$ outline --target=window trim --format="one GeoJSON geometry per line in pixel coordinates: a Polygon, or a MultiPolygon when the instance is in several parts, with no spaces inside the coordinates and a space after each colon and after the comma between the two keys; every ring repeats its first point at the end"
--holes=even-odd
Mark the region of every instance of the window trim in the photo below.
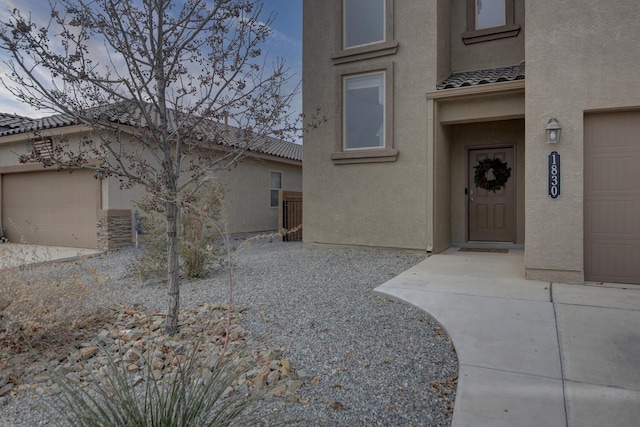
{"type": "Polygon", "coordinates": [[[334,65],[395,54],[398,48],[398,42],[394,40],[394,4],[395,0],[384,0],[385,10],[385,19],[384,40],[367,44],[350,47],[345,47],[346,32],[345,29],[345,7],[344,0],[342,0],[341,5],[335,18],[340,24],[340,36],[337,40],[335,50],[336,50],[332,57],[334,65]]]}
{"type": "Polygon", "coordinates": [[[387,79],[386,72],[382,71],[373,71],[366,73],[360,73],[352,75],[346,75],[342,76],[342,114],[343,118],[342,123],[342,151],[349,152],[361,150],[375,150],[384,149],[386,146],[386,141],[387,137],[386,132],[387,91],[387,79]],[[382,92],[383,98],[382,109],[383,107],[382,116],[383,138],[382,145],[347,148],[346,131],[345,125],[346,123],[346,111],[345,107],[347,103],[348,92],[347,87],[349,79],[355,79],[368,77],[373,76],[382,77],[382,92]]]}
{"type": "Polygon", "coordinates": [[[334,164],[387,162],[396,161],[399,152],[394,147],[393,135],[394,99],[393,95],[394,77],[394,65],[391,60],[383,63],[373,64],[361,64],[344,69],[339,75],[337,80],[340,103],[340,113],[338,117],[339,122],[336,128],[336,138],[335,149],[330,158],[334,164]],[[345,78],[369,75],[377,73],[384,73],[384,93],[385,97],[384,116],[384,146],[367,148],[349,149],[344,149],[344,139],[345,111],[344,107],[345,93],[345,78]]]}
{"type": "Polygon", "coordinates": [[[500,39],[505,38],[514,37],[518,35],[520,31],[520,25],[514,23],[515,21],[514,0],[505,0],[505,11],[506,9],[505,25],[501,26],[493,27],[482,29],[476,29],[476,10],[477,0],[467,0],[467,31],[462,34],[463,41],[465,45],[500,39]]]}
{"type": "Polygon", "coordinates": [[[281,200],[278,192],[278,201],[276,205],[275,206],[271,204],[272,199],[271,198],[272,191],[276,190],[276,191],[280,192],[282,189],[282,181],[283,173],[280,171],[274,170],[270,170],[269,177],[269,202],[270,208],[279,208],[281,200]],[[272,173],[276,173],[280,175],[280,188],[274,188],[272,185],[272,173]]]}

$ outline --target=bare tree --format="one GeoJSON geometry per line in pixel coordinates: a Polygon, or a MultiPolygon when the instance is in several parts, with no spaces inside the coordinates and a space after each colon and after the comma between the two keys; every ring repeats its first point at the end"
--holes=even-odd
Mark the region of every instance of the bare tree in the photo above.
{"type": "Polygon", "coordinates": [[[188,200],[210,172],[231,167],[245,152],[265,144],[269,137],[281,137],[293,128],[289,113],[289,103],[297,89],[285,92],[291,77],[282,60],[267,62],[260,48],[270,34],[273,15],[263,18],[261,1],[253,0],[60,0],[51,4],[48,21],[40,23],[33,17],[15,9],[0,24],[0,47],[10,54],[9,71],[3,83],[14,96],[38,109],[52,110],[91,130],[90,136],[74,147],[57,140],[52,155],[40,159],[47,167],[96,169],[101,174],[119,179],[124,187],[142,184],[162,207],[167,219],[168,299],[166,330],[170,335],[176,333],[179,312],[178,225],[181,204],[188,200]]]}

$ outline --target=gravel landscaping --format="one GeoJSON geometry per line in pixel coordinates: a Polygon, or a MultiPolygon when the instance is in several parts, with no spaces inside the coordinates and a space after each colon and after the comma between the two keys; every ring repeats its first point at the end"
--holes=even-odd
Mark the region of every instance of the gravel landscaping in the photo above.
{"type": "MultiPolygon", "coordinates": [[[[449,337],[429,315],[415,308],[372,294],[374,288],[424,259],[422,255],[384,251],[366,251],[339,249],[304,249],[301,242],[281,242],[267,238],[253,241],[237,253],[235,272],[234,303],[241,308],[237,321],[243,332],[250,336],[249,345],[279,349],[296,382],[295,398],[276,398],[268,403],[269,409],[279,409],[283,418],[301,420],[298,425],[343,426],[450,426],[457,383],[458,361],[449,337]]],[[[128,248],[83,261],[104,278],[101,307],[144,305],[151,313],[165,308],[165,284],[141,284],[131,271],[131,260],[135,258],[139,249],[128,248]]],[[[0,426],[47,425],[48,415],[36,388],[23,386],[21,390],[0,397],[0,426]]],[[[228,300],[228,279],[226,271],[215,271],[206,279],[181,282],[181,307],[195,309],[203,303],[220,304],[228,300]]],[[[51,275],[64,274],[66,262],[51,267],[51,275]]],[[[6,354],[0,347],[0,363],[6,354]]],[[[233,241],[239,245],[244,238],[238,237],[233,241]]]]}

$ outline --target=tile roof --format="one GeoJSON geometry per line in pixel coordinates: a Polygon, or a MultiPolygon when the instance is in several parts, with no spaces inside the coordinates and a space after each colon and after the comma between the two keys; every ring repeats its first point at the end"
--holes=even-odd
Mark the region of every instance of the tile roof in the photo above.
{"type": "MultiPolygon", "coordinates": [[[[61,114],[35,119],[0,113],[0,137],[30,132],[35,132],[50,129],[73,125],[77,122],[68,115],[61,114]]],[[[302,145],[270,137],[267,137],[256,142],[248,151],[296,161],[302,161],[302,145]]],[[[135,126],[145,121],[139,108],[135,110],[113,107],[113,108],[97,110],[97,115],[105,112],[109,121],[117,123],[135,126]]],[[[226,126],[230,132],[223,132],[223,139],[218,142],[221,146],[238,147],[242,145],[242,131],[235,127],[218,124],[215,127],[226,126]]],[[[170,118],[175,124],[175,114],[170,118]]]]}
{"type": "Polygon", "coordinates": [[[287,141],[272,138],[268,138],[266,142],[259,144],[254,148],[250,149],[250,151],[254,151],[277,157],[298,161],[302,161],[302,145],[287,141]]]}
{"type": "Polygon", "coordinates": [[[56,115],[35,119],[7,114],[0,113],[0,136],[4,136],[18,134],[43,130],[71,125],[76,122],[72,119],[63,115],[56,115]]]}
{"type": "Polygon", "coordinates": [[[471,71],[461,72],[453,74],[443,82],[437,85],[438,90],[480,85],[485,84],[521,80],[525,80],[525,62],[518,65],[471,71]]]}
{"type": "Polygon", "coordinates": [[[0,113],[0,134],[4,135],[9,134],[16,130],[18,130],[23,127],[31,123],[33,120],[29,118],[15,115],[14,114],[0,113]]]}

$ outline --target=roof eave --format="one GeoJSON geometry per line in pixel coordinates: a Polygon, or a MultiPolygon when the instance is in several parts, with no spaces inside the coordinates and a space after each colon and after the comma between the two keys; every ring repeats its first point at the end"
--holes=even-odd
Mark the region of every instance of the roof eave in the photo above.
{"type": "Polygon", "coordinates": [[[457,88],[443,89],[432,91],[426,93],[427,99],[452,99],[461,97],[465,97],[477,95],[482,95],[494,93],[517,92],[523,92],[525,89],[525,79],[494,83],[490,83],[478,85],[461,87],[457,88]]]}

